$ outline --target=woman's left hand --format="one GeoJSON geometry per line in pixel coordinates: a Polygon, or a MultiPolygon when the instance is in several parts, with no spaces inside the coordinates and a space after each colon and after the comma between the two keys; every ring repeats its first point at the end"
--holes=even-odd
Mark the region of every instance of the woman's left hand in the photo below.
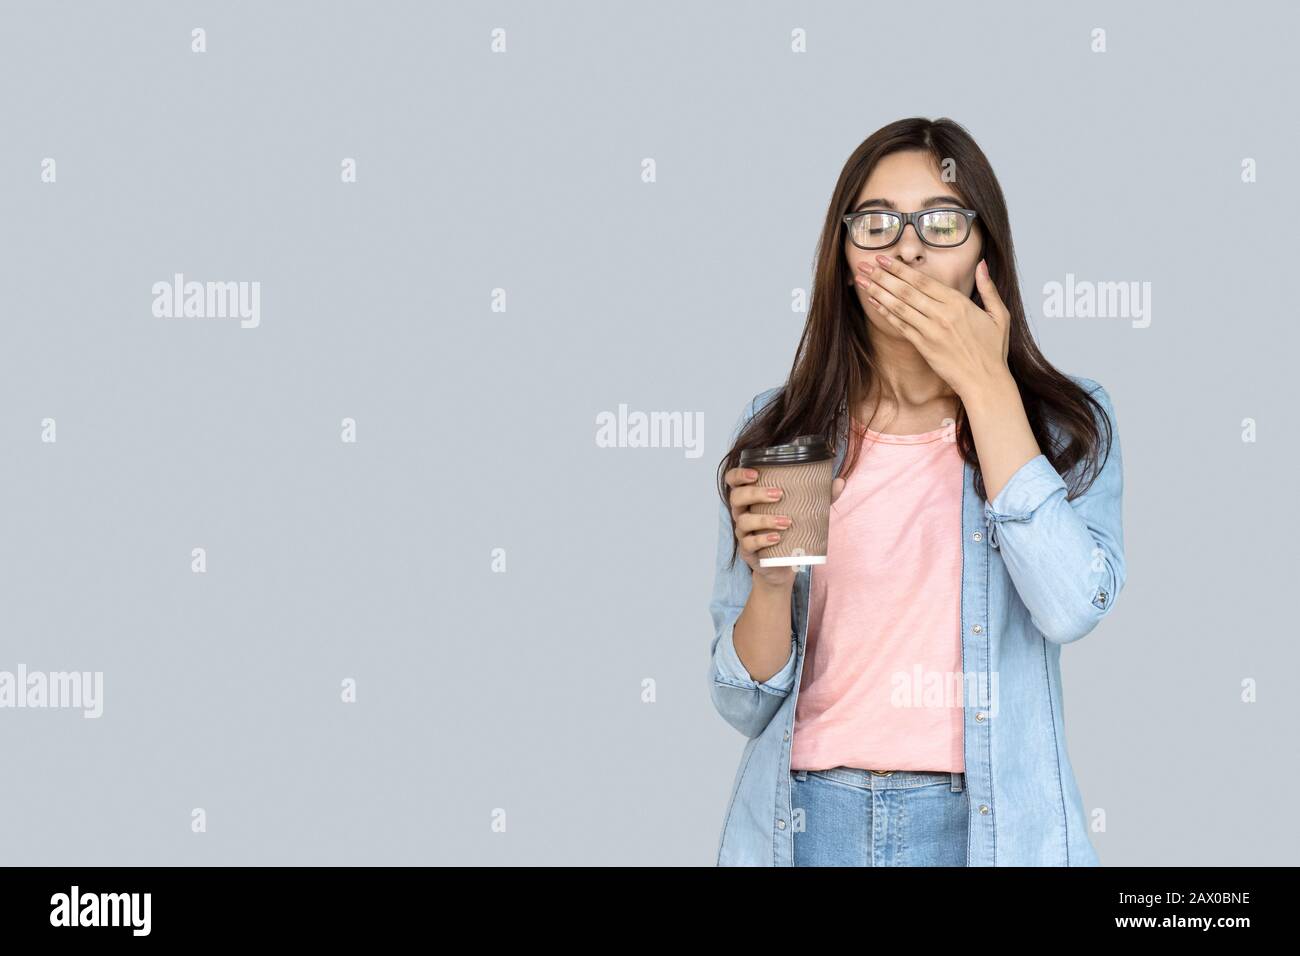
{"type": "Polygon", "coordinates": [[[990,383],[1009,375],[1008,361],[1010,318],[982,259],[976,270],[976,283],[985,308],[980,308],[970,297],[891,257],[879,256],[859,265],[855,279],[868,298],[893,326],[916,347],[924,359],[961,397],[968,398],[990,383]]]}

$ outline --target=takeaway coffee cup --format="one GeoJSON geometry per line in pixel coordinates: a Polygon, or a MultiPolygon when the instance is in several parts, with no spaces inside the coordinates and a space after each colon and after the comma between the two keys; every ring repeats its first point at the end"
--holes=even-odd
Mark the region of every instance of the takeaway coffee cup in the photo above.
{"type": "Polygon", "coordinates": [[[786,514],[792,519],[791,527],[782,532],[782,540],[757,552],[761,567],[826,564],[831,496],[835,454],[824,436],[808,435],[794,438],[789,444],[742,449],[739,462],[740,467],[756,470],[758,474],[754,484],[759,487],[779,487],[785,492],[779,500],[750,505],[749,512],[757,514],[786,514]]]}

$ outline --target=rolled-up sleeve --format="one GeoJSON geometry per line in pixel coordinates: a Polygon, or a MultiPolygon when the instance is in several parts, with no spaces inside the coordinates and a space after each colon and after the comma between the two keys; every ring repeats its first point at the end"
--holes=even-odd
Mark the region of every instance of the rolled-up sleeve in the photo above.
{"type": "Polygon", "coordinates": [[[712,609],[715,621],[714,678],[716,682],[748,690],[758,690],[780,697],[786,696],[793,687],[797,661],[796,647],[793,639],[789,658],[780,671],[764,682],[755,681],[741,662],[735,648],[733,638],[735,624],[743,609],[721,605],[723,613],[722,623],[718,625],[719,606],[715,605],[712,609]]]}
{"type": "MultiPolygon", "coordinates": [[[[999,550],[1010,576],[1035,625],[1047,639],[1064,645],[1088,634],[1112,608],[1126,581],[1122,518],[1123,473],[1118,424],[1109,395],[1101,385],[1090,390],[1106,414],[1111,442],[1104,463],[1088,489],[1076,499],[1067,500],[1067,483],[1042,453],[1020,467],[984,510],[990,546],[999,550]]],[[[1105,455],[1106,422],[1099,422],[1105,455]]]]}
{"type": "MultiPolygon", "coordinates": [[[[752,586],[752,572],[739,553],[733,567],[728,568],[733,540],[729,506],[719,501],[715,573],[710,606],[713,628],[710,673],[711,698],[717,711],[730,724],[749,738],[760,735],[779,708],[781,701],[793,689],[797,664],[797,648],[792,626],[790,655],[783,668],[766,681],[755,681],[738,657],[734,643],[734,627],[748,600],[752,586]]],[[[739,433],[755,412],[752,400],[734,425],[727,447],[731,447],[739,433]]]]}

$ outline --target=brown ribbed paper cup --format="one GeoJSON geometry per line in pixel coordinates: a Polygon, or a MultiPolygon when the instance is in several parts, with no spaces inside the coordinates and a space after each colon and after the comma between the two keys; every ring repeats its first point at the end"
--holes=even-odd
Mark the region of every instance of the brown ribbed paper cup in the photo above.
{"type": "Polygon", "coordinates": [[[798,436],[789,444],[745,449],[741,451],[739,466],[757,471],[758,476],[754,483],[758,487],[780,487],[784,493],[780,500],[750,505],[749,512],[757,514],[784,514],[792,517],[791,527],[782,532],[782,539],[775,544],[757,551],[760,567],[826,564],[832,484],[835,455],[823,435],[798,436]]]}

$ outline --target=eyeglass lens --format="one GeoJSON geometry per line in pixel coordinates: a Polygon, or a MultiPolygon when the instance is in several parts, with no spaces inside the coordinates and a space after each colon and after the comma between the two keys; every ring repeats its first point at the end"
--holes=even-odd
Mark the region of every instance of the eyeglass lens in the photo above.
{"type": "MultiPolygon", "coordinates": [[[[935,246],[950,246],[959,244],[965,240],[969,226],[968,217],[958,212],[940,210],[924,214],[920,220],[920,231],[922,239],[935,246]]],[[[899,234],[902,219],[888,212],[863,214],[852,221],[851,240],[862,248],[882,247],[891,244],[899,234]]]]}

